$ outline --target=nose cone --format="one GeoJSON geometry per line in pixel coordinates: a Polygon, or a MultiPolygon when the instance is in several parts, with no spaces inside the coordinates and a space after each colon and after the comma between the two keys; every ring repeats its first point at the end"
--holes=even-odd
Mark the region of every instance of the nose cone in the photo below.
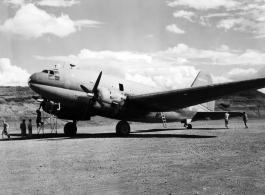
{"type": "Polygon", "coordinates": [[[38,73],[35,73],[33,74],[29,77],[28,82],[29,87],[31,87],[31,83],[32,84],[37,82],[37,78],[36,74],[38,73]]]}

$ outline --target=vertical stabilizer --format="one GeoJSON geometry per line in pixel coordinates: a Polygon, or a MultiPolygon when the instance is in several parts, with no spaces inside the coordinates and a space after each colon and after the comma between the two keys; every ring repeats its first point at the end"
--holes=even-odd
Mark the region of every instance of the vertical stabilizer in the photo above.
{"type": "MultiPolygon", "coordinates": [[[[210,85],[214,83],[213,82],[211,75],[207,72],[202,70],[203,71],[200,71],[195,79],[192,84],[191,87],[197,87],[206,85],[210,85]]],[[[207,102],[202,104],[200,104],[208,109],[208,110],[213,111],[214,111],[215,105],[215,101],[209,101],[211,102],[207,102]]]]}

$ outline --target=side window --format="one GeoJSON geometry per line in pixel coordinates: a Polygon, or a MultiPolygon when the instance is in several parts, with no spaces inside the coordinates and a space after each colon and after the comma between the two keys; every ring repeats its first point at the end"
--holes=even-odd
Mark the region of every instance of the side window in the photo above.
{"type": "Polygon", "coordinates": [[[120,91],[124,91],[124,89],[123,84],[120,84],[119,82],[119,89],[120,91]]]}
{"type": "Polygon", "coordinates": [[[54,71],[50,70],[49,73],[48,77],[50,80],[54,80],[55,76],[54,75],[54,71]]]}
{"type": "Polygon", "coordinates": [[[55,80],[59,81],[60,79],[59,71],[54,71],[54,74],[55,80]]]}

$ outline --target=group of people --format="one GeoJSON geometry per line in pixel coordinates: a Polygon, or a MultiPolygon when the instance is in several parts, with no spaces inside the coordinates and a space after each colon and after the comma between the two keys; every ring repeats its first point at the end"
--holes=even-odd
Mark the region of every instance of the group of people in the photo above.
{"type": "MultiPolygon", "coordinates": [[[[243,111],[243,116],[242,116],[244,124],[245,124],[245,128],[248,128],[247,124],[248,118],[246,113],[244,112],[243,111]]],[[[228,123],[229,118],[229,114],[227,111],[225,114],[224,120],[225,118],[225,124],[226,128],[229,128],[228,123]]]]}
{"type": "MultiPolygon", "coordinates": [[[[20,125],[21,132],[22,138],[23,139],[27,137],[26,129],[28,129],[28,138],[31,138],[32,136],[32,126],[31,119],[29,119],[29,121],[26,125],[25,120],[26,119],[23,119],[21,124],[20,125]]],[[[38,109],[36,110],[37,116],[36,121],[37,127],[37,131],[38,133],[41,128],[43,129],[43,126],[44,124],[41,119],[41,113],[40,109],[38,109]]]]}
{"type": "MultiPolygon", "coordinates": [[[[25,119],[23,119],[21,124],[20,125],[21,134],[22,138],[23,139],[28,138],[26,137],[31,138],[32,136],[32,121],[33,120],[29,119],[27,125],[25,119]],[[27,133],[27,128],[28,130],[28,136],[27,133]]],[[[43,129],[43,125],[44,125],[43,121],[41,119],[41,113],[40,109],[38,109],[36,110],[37,116],[36,120],[37,128],[38,133],[40,129],[43,129]]],[[[3,120],[3,132],[10,140],[10,136],[8,132],[9,125],[7,124],[5,120],[3,120]]]]}

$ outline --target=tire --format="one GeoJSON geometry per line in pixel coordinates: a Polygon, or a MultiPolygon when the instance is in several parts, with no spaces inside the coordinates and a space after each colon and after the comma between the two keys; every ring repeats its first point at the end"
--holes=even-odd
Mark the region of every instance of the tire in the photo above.
{"type": "Polygon", "coordinates": [[[67,123],[64,127],[64,131],[65,135],[69,136],[73,136],[76,135],[77,131],[77,128],[75,124],[71,122],[67,123]]]}
{"type": "Polygon", "coordinates": [[[122,121],[118,122],[118,123],[116,127],[116,134],[120,136],[128,136],[130,133],[130,126],[127,121],[122,121]]]}
{"type": "Polygon", "coordinates": [[[187,127],[187,129],[192,129],[192,125],[190,124],[188,124],[187,127]]]}

